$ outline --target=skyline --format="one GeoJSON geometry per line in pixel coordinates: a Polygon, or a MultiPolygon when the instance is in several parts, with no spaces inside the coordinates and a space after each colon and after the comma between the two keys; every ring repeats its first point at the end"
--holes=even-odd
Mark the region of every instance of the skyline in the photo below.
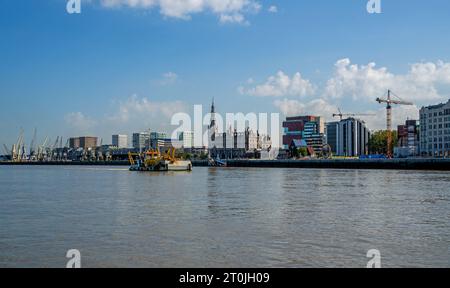
{"type": "MultiPolygon", "coordinates": [[[[108,140],[114,134],[140,132],[148,129],[167,130],[171,115],[177,112],[190,112],[194,104],[203,104],[206,108],[214,97],[219,113],[278,112],[285,114],[318,114],[329,120],[338,108],[350,113],[376,113],[378,117],[364,118],[370,129],[382,129],[385,125],[385,107],[374,101],[390,89],[406,100],[413,101],[417,107],[394,107],[394,126],[409,118],[418,118],[418,108],[447,101],[450,97],[450,39],[444,36],[450,33],[450,21],[446,14],[450,7],[448,0],[408,1],[408,7],[400,1],[383,1],[383,14],[367,14],[365,1],[315,1],[311,3],[291,3],[299,1],[236,1],[237,6],[220,9],[213,4],[218,1],[206,1],[203,7],[170,6],[177,1],[163,1],[165,5],[128,7],[125,1],[82,1],[82,14],[70,15],[65,11],[66,1],[42,1],[20,0],[5,3],[0,13],[0,32],[4,40],[0,44],[0,90],[3,110],[0,125],[0,144],[15,143],[21,126],[31,138],[34,127],[38,128],[39,138],[93,134],[108,140]]],[[[138,1],[135,3],[157,3],[152,1],[138,1]]]]}

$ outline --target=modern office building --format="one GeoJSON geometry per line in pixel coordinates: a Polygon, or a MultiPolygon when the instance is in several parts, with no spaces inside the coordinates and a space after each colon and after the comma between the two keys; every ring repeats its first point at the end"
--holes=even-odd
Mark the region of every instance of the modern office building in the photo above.
{"type": "Polygon", "coordinates": [[[127,148],[128,146],[128,137],[127,135],[123,135],[117,134],[119,135],[112,135],[112,146],[119,148],[127,148]]]}
{"type": "Polygon", "coordinates": [[[361,120],[353,118],[347,118],[349,119],[344,119],[338,122],[333,122],[327,123],[326,136],[328,145],[330,145],[332,153],[337,156],[356,157],[368,154],[368,145],[370,134],[369,130],[366,126],[365,122],[361,120]]]}
{"type": "Polygon", "coordinates": [[[322,117],[314,116],[298,116],[294,117],[287,117],[283,124],[283,148],[288,150],[293,140],[305,140],[308,145],[308,147],[312,147],[316,153],[321,153],[323,149],[325,127],[324,121],[322,117]]]}
{"type": "Polygon", "coordinates": [[[420,143],[419,139],[420,139],[419,133],[420,129],[420,125],[418,120],[407,120],[404,125],[399,125],[397,130],[398,132],[398,142],[397,147],[394,148],[394,154],[398,157],[403,157],[420,156],[420,143]]]}
{"type": "Polygon", "coordinates": [[[132,142],[132,147],[140,151],[147,149],[149,147],[150,137],[150,133],[146,132],[142,132],[138,133],[133,133],[132,142]]]}
{"type": "Polygon", "coordinates": [[[151,132],[149,138],[149,146],[153,149],[157,149],[158,147],[162,147],[166,146],[165,142],[167,142],[167,134],[162,132],[151,132]]]}
{"type": "Polygon", "coordinates": [[[191,131],[183,131],[178,134],[178,140],[182,142],[183,149],[184,148],[193,148],[194,146],[194,133],[191,131]]]}
{"type": "Polygon", "coordinates": [[[420,108],[420,130],[419,134],[420,150],[421,155],[425,156],[442,157],[448,157],[450,154],[450,99],[449,102],[420,108]]]}

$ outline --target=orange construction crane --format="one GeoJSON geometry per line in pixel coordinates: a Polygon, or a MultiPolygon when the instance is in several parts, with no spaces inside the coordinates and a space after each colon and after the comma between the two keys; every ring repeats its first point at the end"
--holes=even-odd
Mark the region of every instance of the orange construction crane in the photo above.
{"type": "Polygon", "coordinates": [[[390,90],[388,90],[387,99],[385,99],[377,98],[376,101],[381,104],[387,103],[386,104],[387,115],[386,119],[388,136],[387,143],[387,154],[388,158],[392,158],[392,105],[414,105],[412,102],[404,101],[390,90]],[[392,95],[399,99],[398,100],[392,99],[392,95]]]}

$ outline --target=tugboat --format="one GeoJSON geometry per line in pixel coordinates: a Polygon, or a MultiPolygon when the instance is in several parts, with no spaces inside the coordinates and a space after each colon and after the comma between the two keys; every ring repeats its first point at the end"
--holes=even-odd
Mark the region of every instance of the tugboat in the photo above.
{"type": "Polygon", "coordinates": [[[175,148],[170,148],[167,153],[161,154],[160,151],[150,150],[146,151],[142,153],[128,153],[130,164],[130,171],[152,171],[156,172],[173,171],[192,171],[192,161],[177,159],[175,156],[175,148]]]}

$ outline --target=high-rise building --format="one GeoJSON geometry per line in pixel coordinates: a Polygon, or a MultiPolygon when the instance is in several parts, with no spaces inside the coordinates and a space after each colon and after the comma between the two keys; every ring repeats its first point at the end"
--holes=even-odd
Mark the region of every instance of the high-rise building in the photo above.
{"type": "Polygon", "coordinates": [[[142,132],[138,133],[133,133],[132,142],[132,147],[141,151],[147,149],[149,146],[150,138],[150,134],[147,132],[142,132]]]}
{"type": "Polygon", "coordinates": [[[323,118],[318,116],[298,116],[294,117],[287,117],[283,124],[284,133],[283,136],[283,148],[288,149],[293,140],[305,140],[309,147],[313,148],[316,153],[321,153],[323,149],[324,139],[325,126],[323,118]]]}
{"type": "Polygon", "coordinates": [[[113,146],[120,148],[127,148],[128,146],[128,137],[127,135],[123,135],[117,134],[119,135],[112,135],[112,146],[113,146]]]}
{"type": "Polygon", "coordinates": [[[327,144],[330,145],[332,153],[337,156],[355,157],[368,154],[368,145],[370,133],[364,121],[353,118],[347,118],[349,119],[344,119],[338,122],[333,122],[327,123],[327,144]]]}
{"type": "Polygon", "coordinates": [[[420,108],[420,130],[419,134],[420,142],[420,153],[425,156],[442,157],[448,157],[450,154],[450,99],[449,102],[420,108]]]}
{"type": "Polygon", "coordinates": [[[191,131],[183,131],[178,134],[178,140],[182,142],[183,148],[193,148],[194,146],[194,133],[191,131]]]}

